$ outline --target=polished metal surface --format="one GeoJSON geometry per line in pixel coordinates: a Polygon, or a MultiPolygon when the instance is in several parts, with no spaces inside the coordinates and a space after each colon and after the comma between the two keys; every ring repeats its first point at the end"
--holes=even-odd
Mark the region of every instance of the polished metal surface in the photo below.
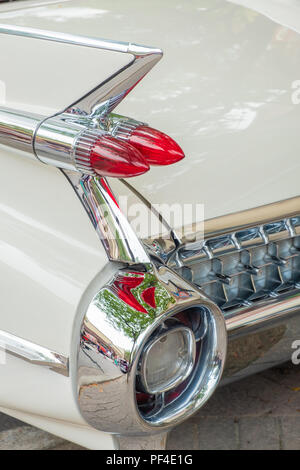
{"type": "Polygon", "coordinates": [[[290,316],[294,316],[294,314],[300,312],[300,290],[295,289],[285,293],[275,298],[261,301],[256,304],[255,308],[251,307],[238,309],[231,314],[225,316],[226,326],[228,333],[241,336],[243,335],[252,329],[258,329],[262,326],[266,326],[267,322],[276,322],[277,320],[286,319],[290,316]]]}
{"type": "Polygon", "coordinates": [[[69,172],[68,177],[87,211],[104,245],[110,260],[121,261],[128,263],[149,263],[149,258],[128,222],[121,212],[106,182],[100,178],[91,178],[80,175],[94,175],[86,152],[90,148],[97,137],[107,131],[106,117],[114,108],[148,72],[162,56],[162,52],[158,49],[129,43],[123,43],[30,28],[0,24],[0,34],[15,35],[38,40],[45,40],[130,54],[134,57],[132,62],[80,99],[68,107],[59,114],[51,117],[37,117],[0,108],[0,143],[33,152],[38,159],[44,163],[56,166],[69,172]],[[78,176],[71,173],[78,170],[78,176]]]}
{"type": "Polygon", "coordinates": [[[83,129],[84,128],[73,123],[67,123],[61,116],[43,120],[37,128],[33,145],[34,152],[37,158],[43,163],[52,165],[57,167],[75,171],[77,170],[74,155],[74,150],[75,144],[83,129]]]}
{"type": "MultiPolygon", "coordinates": [[[[300,222],[299,224],[299,197],[259,209],[256,218],[254,209],[246,224],[245,216],[250,214],[232,215],[236,232],[232,233],[226,225],[223,235],[219,222],[214,220],[214,225],[219,227],[218,235],[202,242],[190,243],[173,245],[173,258],[168,252],[164,258],[162,253],[155,253],[153,244],[147,247],[149,255],[161,261],[169,262],[179,275],[179,279],[186,278],[194,287],[195,291],[203,295],[203,286],[196,280],[207,276],[206,294],[209,298],[210,286],[216,284],[225,292],[231,293],[231,299],[223,297],[224,315],[228,337],[228,358],[222,383],[235,380],[290,359],[292,341],[300,330],[297,320],[300,311],[299,306],[298,275],[300,222]],[[249,291],[243,283],[246,276],[251,280],[253,288],[249,291]],[[220,267],[230,267],[231,271],[220,271],[220,267]],[[258,227],[254,220],[263,222],[258,227]],[[246,292],[246,298],[240,295],[246,292]],[[274,271],[278,275],[274,279],[274,271]],[[219,258],[224,261],[218,263],[219,258]],[[285,213],[288,217],[282,218],[285,213]]],[[[102,240],[111,259],[124,260],[124,251],[132,266],[138,261],[131,253],[137,253],[136,248],[125,250],[110,239],[104,239],[111,230],[115,234],[115,228],[122,219],[118,216],[108,220],[114,221],[111,229],[103,230],[103,225],[99,221],[101,217],[97,216],[103,195],[110,211],[113,206],[118,211],[114,198],[104,179],[89,177],[78,178],[76,173],[70,172],[77,192],[89,212],[102,240]],[[101,190],[99,194],[99,183],[101,190]]],[[[150,427],[157,427],[162,423],[177,422],[167,414],[172,414],[170,406],[165,407],[165,394],[157,394],[154,416],[149,415],[145,420],[150,427]]],[[[139,250],[142,246],[134,234],[132,248],[138,243],[139,250]]],[[[129,328],[136,324],[132,315],[127,323],[129,328]]],[[[124,229],[125,239],[128,228],[126,223],[124,229]]],[[[123,373],[129,366],[123,363],[123,373]]],[[[205,361],[198,370],[205,369],[205,361]]],[[[150,258],[145,262],[149,269],[150,258]]],[[[212,306],[218,300],[214,296],[212,306]]]]}
{"type": "Polygon", "coordinates": [[[78,396],[79,406],[83,416],[91,426],[105,431],[122,435],[161,432],[177,424],[200,408],[212,394],[221,378],[226,356],[227,335],[223,316],[217,306],[211,302],[189,283],[164,266],[150,267],[146,271],[141,265],[127,269],[115,268],[115,273],[96,295],[87,310],[81,327],[77,369],[78,396]],[[136,386],[141,355],[149,338],[164,323],[170,321],[178,314],[186,311],[191,308],[196,309],[199,320],[206,326],[203,330],[201,350],[194,369],[183,389],[176,400],[167,401],[162,393],[157,395],[158,406],[149,414],[143,413],[136,400],[136,386]],[[155,289],[155,305],[148,304],[145,292],[150,288],[155,289]]]}
{"type": "Polygon", "coordinates": [[[73,153],[76,169],[80,171],[81,173],[90,175],[97,176],[97,175],[91,166],[90,157],[91,151],[94,145],[96,144],[97,140],[101,134],[99,131],[95,131],[91,129],[87,129],[80,133],[75,143],[73,153]]]}
{"type": "Polygon", "coordinates": [[[43,118],[43,116],[30,114],[23,111],[18,111],[2,107],[0,110],[0,144],[8,145],[25,152],[33,153],[33,141],[36,128],[43,118]]]}
{"type": "Polygon", "coordinates": [[[68,358],[58,353],[14,335],[0,330],[0,348],[7,353],[15,356],[32,364],[46,367],[60,374],[68,376],[69,374],[69,363],[68,358]]]}
{"type": "Polygon", "coordinates": [[[107,182],[104,178],[86,175],[82,175],[77,172],[68,171],[64,171],[65,174],[83,205],[106,251],[109,260],[114,261],[118,261],[131,264],[145,263],[147,266],[151,261],[143,246],[130,225],[127,219],[121,211],[115,198],[107,182]]]}
{"type": "Polygon", "coordinates": [[[111,113],[108,116],[107,123],[107,127],[113,136],[119,139],[125,140],[125,141],[129,139],[132,133],[137,127],[142,126],[147,126],[147,124],[130,118],[111,113]]]}
{"type": "Polygon", "coordinates": [[[228,352],[226,365],[223,376],[222,383],[224,384],[241,379],[245,377],[286,362],[290,362],[293,351],[293,344],[300,336],[300,324],[299,320],[300,310],[300,292],[296,290],[292,290],[283,294],[276,298],[259,301],[253,307],[238,309],[233,313],[225,318],[228,335],[228,352]]]}

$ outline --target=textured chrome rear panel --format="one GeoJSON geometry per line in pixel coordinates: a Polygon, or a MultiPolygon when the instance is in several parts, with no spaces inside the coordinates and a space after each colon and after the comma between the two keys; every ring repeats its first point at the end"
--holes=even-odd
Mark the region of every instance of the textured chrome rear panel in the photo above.
{"type": "Polygon", "coordinates": [[[177,257],[180,267],[175,268],[182,276],[200,287],[224,312],[231,312],[236,308],[253,306],[259,300],[275,297],[286,291],[294,289],[300,289],[300,215],[275,221],[210,238],[189,248],[185,246],[179,250],[177,257]]]}

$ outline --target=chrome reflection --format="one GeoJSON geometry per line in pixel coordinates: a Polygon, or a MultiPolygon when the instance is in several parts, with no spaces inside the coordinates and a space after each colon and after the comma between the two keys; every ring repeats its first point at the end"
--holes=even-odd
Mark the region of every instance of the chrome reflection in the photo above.
{"type": "Polygon", "coordinates": [[[150,264],[150,259],[137,236],[131,227],[127,219],[122,213],[114,196],[105,178],[83,175],[73,171],[61,170],[68,179],[84,207],[106,251],[109,260],[133,264],[143,263],[150,264]]]}
{"type": "Polygon", "coordinates": [[[68,358],[58,353],[19,337],[4,331],[0,331],[0,349],[4,350],[7,353],[15,356],[32,364],[46,367],[56,372],[69,377],[69,362],[68,358]]]}
{"type": "MultiPolygon", "coordinates": [[[[224,319],[218,308],[210,301],[172,271],[164,266],[154,267],[148,270],[139,268],[116,269],[114,276],[95,296],[87,311],[82,325],[78,358],[77,374],[79,406],[82,414],[89,424],[100,430],[120,434],[130,434],[159,432],[177,424],[202,406],[215,389],[221,377],[225,362],[227,339],[224,319]],[[191,376],[189,385],[178,399],[157,408],[157,413],[147,416],[141,412],[136,399],[136,383],[139,364],[144,347],[150,337],[163,323],[189,308],[199,308],[199,315],[206,315],[208,327],[203,330],[204,337],[201,355],[191,376]],[[187,295],[176,295],[185,291],[187,295]]],[[[162,403],[159,393],[157,398],[162,403]]]]}
{"type": "Polygon", "coordinates": [[[300,309],[300,292],[296,290],[292,290],[284,293],[276,298],[260,301],[252,307],[239,309],[232,314],[225,318],[228,335],[228,357],[222,381],[223,384],[241,379],[247,376],[278,365],[291,360],[291,346],[294,341],[300,337],[300,325],[299,321],[300,309]]]}

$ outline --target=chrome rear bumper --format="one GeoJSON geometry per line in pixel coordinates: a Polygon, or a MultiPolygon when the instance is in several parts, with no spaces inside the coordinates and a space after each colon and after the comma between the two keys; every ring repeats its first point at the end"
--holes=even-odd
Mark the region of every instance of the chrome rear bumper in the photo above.
{"type": "Polygon", "coordinates": [[[291,360],[291,357],[294,350],[292,346],[295,340],[300,340],[300,294],[299,290],[293,290],[276,298],[260,301],[253,307],[240,309],[231,315],[226,316],[226,326],[228,334],[228,346],[227,359],[222,381],[223,384],[236,380],[242,379],[244,377],[291,360]]]}
{"type": "Polygon", "coordinates": [[[221,308],[225,319],[228,336],[228,353],[222,383],[226,383],[291,360],[294,341],[300,338],[300,197],[211,220],[205,222],[205,235],[196,232],[195,241],[183,243],[170,260],[169,264],[186,279],[196,285],[221,308]]]}
{"type": "MultiPolygon", "coordinates": [[[[203,405],[212,393],[221,378],[222,385],[292,359],[293,342],[300,338],[300,197],[204,223],[209,229],[202,238],[196,233],[195,241],[189,242],[171,233],[169,239],[154,238],[140,242],[149,258],[149,263],[131,263],[130,272],[121,267],[121,276],[132,276],[142,276],[141,267],[145,270],[145,277],[154,275],[152,287],[163,288],[173,299],[163,315],[156,306],[147,329],[141,329],[132,345],[130,354],[124,355],[123,360],[128,360],[127,378],[99,374],[99,366],[90,358],[87,364],[79,352],[77,368],[79,402],[82,415],[93,427],[117,434],[150,434],[164,432],[188,417],[203,405]],[[143,406],[138,403],[139,385],[139,364],[144,346],[165,319],[183,322],[187,321],[188,312],[196,310],[205,331],[194,371],[181,390],[174,388],[171,400],[167,393],[148,396],[143,406]],[[107,391],[110,406],[112,396],[118,397],[112,401],[116,411],[115,422],[103,399],[107,391]],[[123,383],[121,395],[119,380],[123,383]],[[126,396],[126,409],[122,402],[126,396]],[[227,355],[225,345],[227,341],[228,345],[227,355]]],[[[116,299],[115,307],[106,312],[104,305],[98,304],[97,322],[111,316],[118,318],[118,311],[124,300],[124,295],[116,299]]],[[[81,354],[88,345],[88,337],[83,333],[91,328],[88,309],[81,331],[81,354]]],[[[120,273],[107,282],[105,289],[110,289],[119,278],[120,273]]],[[[95,344],[100,343],[101,334],[92,326],[95,344]]],[[[119,347],[111,338],[112,351],[116,357],[119,347]]],[[[138,319],[138,311],[132,311],[131,316],[134,322],[138,319]]],[[[114,320],[118,330],[126,332],[122,325],[114,320]]],[[[144,296],[135,291],[136,300],[144,296]]]]}

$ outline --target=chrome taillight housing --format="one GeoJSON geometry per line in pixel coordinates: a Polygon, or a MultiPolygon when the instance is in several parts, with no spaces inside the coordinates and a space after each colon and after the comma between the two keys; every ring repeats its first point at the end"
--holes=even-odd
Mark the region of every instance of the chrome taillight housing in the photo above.
{"type": "Polygon", "coordinates": [[[41,116],[1,108],[0,113],[0,142],[24,151],[24,155],[32,154],[43,163],[63,169],[76,171],[87,175],[123,178],[138,176],[148,171],[151,165],[167,165],[175,163],[184,158],[184,154],[175,141],[165,134],[151,128],[144,124],[125,117],[112,115],[94,122],[89,119],[76,116],[71,117],[64,114],[45,119],[41,116]]]}
{"type": "Polygon", "coordinates": [[[214,391],[221,377],[226,357],[227,333],[223,316],[218,308],[191,285],[166,267],[150,265],[143,271],[132,268],[118,269],[100,290],[95,292],[93,300],[88,307],[80,330],[80,346],[77,358],[77,390],[80,410],[87,422],[98,429],[112,433],[125,434],[155,433],[164,431],[186,419],[204,404],[214,391]]]}

